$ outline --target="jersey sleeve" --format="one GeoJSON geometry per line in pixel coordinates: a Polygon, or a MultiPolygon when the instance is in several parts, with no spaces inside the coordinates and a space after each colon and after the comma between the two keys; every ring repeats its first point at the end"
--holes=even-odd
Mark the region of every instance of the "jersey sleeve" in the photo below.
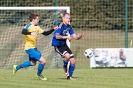
{"type": "Polygon", "coordinates": [[[31,25],[30,23],[28,24],[23,28],[27,30],[28,30],[31,25]]]}
{"type": "Polygon", "coordinates": [[[70,25],[70,30],[69,31],[70,35],[74,34],[74,31],[72,27],[70,25]]]}
{"type": "Polygon", "coordinates": [[[62,29],[60,28],[59,28],[54,32],[61,34],[62,33],[62,29]]]}

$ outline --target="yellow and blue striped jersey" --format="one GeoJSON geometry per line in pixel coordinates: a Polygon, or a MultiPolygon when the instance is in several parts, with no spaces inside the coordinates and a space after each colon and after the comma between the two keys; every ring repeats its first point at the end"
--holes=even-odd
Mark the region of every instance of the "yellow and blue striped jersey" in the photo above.
{"type": "MultiPolygon", "coordinates": [[[[37,38],[33,37],[35,36],[29,35],[24,35],[25,43],[25,50],[27,50],[31,48],[36,48],[37,46],[36,47],[37,43],[36,45],[37,41],[37,38]]],[[[37,26],[30,24],[32,23],[28,23],[25,27],[24,29],[25,29],[29,32],[37,32],[35,33],[40,34],[44,32],[44,30],[42,30],[39,26],[35,25],[37,26]]]]}

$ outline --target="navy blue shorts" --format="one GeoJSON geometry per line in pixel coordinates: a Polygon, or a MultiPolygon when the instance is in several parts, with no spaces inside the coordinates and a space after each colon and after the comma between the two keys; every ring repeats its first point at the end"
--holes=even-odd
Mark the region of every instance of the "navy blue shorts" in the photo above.
{"type": "Polygon", "coordinates": [[[56,52],[59,53],[63,58],[65,54],[68,53],[70,54],[70,58],[74,58],[74,56],[72,52],[68,46],[54,46],[56,52]]]}

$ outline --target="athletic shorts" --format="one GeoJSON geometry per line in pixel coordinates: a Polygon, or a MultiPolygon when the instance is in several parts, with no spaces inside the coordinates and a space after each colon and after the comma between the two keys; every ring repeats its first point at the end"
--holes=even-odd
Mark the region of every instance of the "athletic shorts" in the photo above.
{"type": "Polygon", "coordinates": [[[68,53],[70,54],[70,58],[74,58],[74,56],[72,52],[68,46],[54,46],[56,52],[59,53],[63,58],[65,54],[68,53]]]}
{"type": "Polygon", "coordinates": [[[31,60],[38,61],[39,61],[42,56],[41,53],[36,49],[38,48],[33,48],[26,50],[27,55],[28,54],[30,62],[31,60]]]}

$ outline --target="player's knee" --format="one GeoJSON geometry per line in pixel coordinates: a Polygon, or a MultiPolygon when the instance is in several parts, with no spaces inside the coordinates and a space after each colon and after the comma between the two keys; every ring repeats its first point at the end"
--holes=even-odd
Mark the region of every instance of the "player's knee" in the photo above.
{"type": "Polygon", "coordinates": [[[65,54],[65,59],[68,60],[70,59],[70,54],[68,53],[65,54]]]}
{"type": "Polygon", "coordinates": [[[41,58],[40,61],[41,64],[46,64],[46,60],[43,58],[41,58]]]}
{"type": "Polygon", "coordinates": [[[46,61],[45,60],[40,63],[45,64],[46,64],[46,61]]]}
{"type": "Polygon", "coordinates": [[[70,59],[71,64],[75,64],[76,62],[77,61],[73,58],[70,59]]]}

